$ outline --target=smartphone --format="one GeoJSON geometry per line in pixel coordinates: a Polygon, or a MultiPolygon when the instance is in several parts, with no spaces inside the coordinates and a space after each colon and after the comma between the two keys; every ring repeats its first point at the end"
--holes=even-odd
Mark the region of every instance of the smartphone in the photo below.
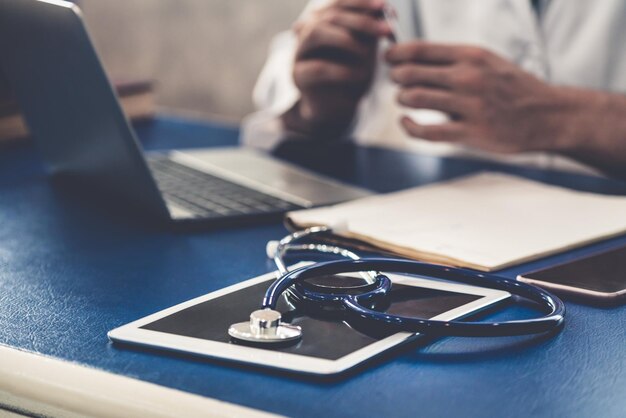
{"type": "MultiPolygon", "coordinates": [[[[393,0],[388,0],[383,9],[383,14],[392,31],[390,39],[391,43],[405,43],[416,39],[415,37],[410,35],[402,26],[400,22],[398,12],[394,4],[393,0]]],[[[450,121],[450,117],[445,113],[437,110],[427,109],[420,109],[406,108],[405,113],[415,122],[422,125],[440,125],[450,121]]]]}
{"type": "Polygon", "coordinates": [[[615,249],[596,253],[586,257],[540,270],[518,276],[518,280],[551,290],[557,293],[576,296],[592,301],[610,303],[621,303],[626,302],[626,246],[615,249]]]}
{"type": "Polygon", "coordinates": [[[384,17],[387,22],[391,28],[392,31],[391,40],[394,43],[402,43],[410,41],[411,39],[404,31],[401,26],[398,17],[398,13],[395,7],[391,2],[387,2],[384,7],[383,10],[384,17]]]}

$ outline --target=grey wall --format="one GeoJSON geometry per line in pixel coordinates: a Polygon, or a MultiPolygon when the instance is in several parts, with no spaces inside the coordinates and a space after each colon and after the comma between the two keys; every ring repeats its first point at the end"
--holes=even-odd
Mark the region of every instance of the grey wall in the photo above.
{"type": "Polygon", "coordinates": [[[152,78],[158,81],[158,101],[161,106],[193,111],[205,115],[215,115],[236,120],[252,110],[251,93],[256,78],[263,64],[271,38],[275,34],[289,27],[306,4],[306,0],[81,0],[81,5],[91,33],[109,74],[112,79],[152,78]]]}

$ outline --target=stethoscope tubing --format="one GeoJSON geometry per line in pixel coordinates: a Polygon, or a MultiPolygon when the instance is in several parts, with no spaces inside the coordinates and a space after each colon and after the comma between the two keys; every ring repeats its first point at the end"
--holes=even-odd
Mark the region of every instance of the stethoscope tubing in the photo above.
{"type": "MultiPolygon", "coordinates": [[[[295,232],[285,237],[279,241],[269,241],[267,248],[267,254],[269,258],[273,259],[280,275],[286,275],[289,271],[284,259],[285,255],[289,252],[296,252],[315,253],[319,255],[334,255],[353,260],[357,260],[361,258],[359,255],[348,249],[332,245],[308,243],[304,244],[298,244],[296,243],[306,237],[331,233],[331,228],[325,226],[309,227],[304,230],[295,232]]],[[[359,272],[366,283],[371,284],[375,282],[376,276],[376,272],[359,272]]]]}
{"type": "Polygon", "coordinates": [[[303,300],[320,304],[326,301],[343,304],[347,313],[355,315],[360,319],[380,327],[391,327],[399,331],[446,336],[485,337],[508,336],[546,333],[560,328],[564,323],[565,306],[561,300],[550,293],[535,286],[490,274],[463,269],[399,259],[383,258],[367,258],[369,259],[329,261],[299,268],[283,275],[268,288],[262,303],[263,308],[275,309],[280,296],[292,286],[303,300]],[[321,276],[365,271],[379,271],[394,273],[416,275],[464,283],[476,286],[506,291],[534,302],[543,308],[545,316],[536,318],[498,322],[443,321],[393,315],[369,308],[372,299],[385,296],[390,287],[390,280],[382,274],[378,275],[375,288],[367,292],[357,295],[337,293],[323,294],[307,290],[302,284],[305,280],[321,276]]]}

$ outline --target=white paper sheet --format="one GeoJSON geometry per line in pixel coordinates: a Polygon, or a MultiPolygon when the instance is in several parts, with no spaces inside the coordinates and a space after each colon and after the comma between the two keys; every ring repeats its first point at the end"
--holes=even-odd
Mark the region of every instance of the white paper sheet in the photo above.
{"type": "Polygon", "coordinates": [[[341,232],[341,236],[360,239],[387,250],[412,258],[491,271],[626,232],[626,197],[591,194],[544,184],[509,175],[494,173],[483,173],[459,179],[386,195],[370,197],[330,207],[288,213],[288,221],[299,227],[318,225],[344,225],[345,232],[341,232]]]}

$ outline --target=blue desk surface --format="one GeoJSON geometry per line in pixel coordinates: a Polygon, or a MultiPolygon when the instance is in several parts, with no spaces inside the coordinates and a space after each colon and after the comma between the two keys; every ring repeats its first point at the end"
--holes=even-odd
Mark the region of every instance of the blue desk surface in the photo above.
{"type": "MultiPolygon", "coordinates": [[[[271,270],[264,251],[266,241],[283,236],[286,230],[279,224],[180,234],[160,229],[92,204],[88,196],[78,196],[50,183],[34,150],[29,146],[0,149],[0,344],[64,359],[197,394],[291,416],[511,416],[583,416],[622,417],[626,415],[626,307],[598,308],[567,302],[568,314],[565,330],[554,338],[471,339],[445,338],[423,347],[409,347],[391,357],[382,358],[339,380],[318,380],[211,361],[113,347],[105,337],[108,330],[169,306],[271,270]]],[[[503,169],[545,181],[604,192],[626,193],[623,183],[553,173],[508,169],[492,164],[412,156],[389,151],[341,147],[328,158],[342,160],[342,165],[326,165],[323,171],[375,190],[388,191],[484,169],[503,169]]],[[[165,118],[137,128],[146,149],[236,144],[237,129],[165,118]]],[[[623,237],[500,272],[507,277],[594,250],[626,243],[623,237]]],[[[312,167],[311,152],[298,153],[286,147],[281,153],[312,167]]],[[[512,308],[494,316],[508,318],[516,314],[512,308]]]]}

